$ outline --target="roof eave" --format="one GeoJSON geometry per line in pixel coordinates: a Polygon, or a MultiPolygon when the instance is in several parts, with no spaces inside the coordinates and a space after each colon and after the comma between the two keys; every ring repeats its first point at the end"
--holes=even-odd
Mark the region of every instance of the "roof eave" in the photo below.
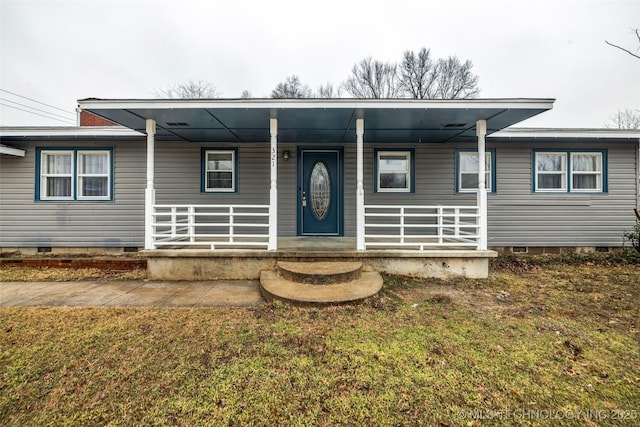
{"type": "Polygon", "coordinates": [[[131,137],[145,136],[134,130],[121,126],[105,126],[103,127],[0,127],[0,138],[5,137],[41,137],[45,138],[50,137],[102,137],[106,136],[131,137]]]}
{"type": "Polygon", "coordinates": [[[245,99],[195,99],[191,100],[179,99],[104,99],[89,98],[78,100],[79,107],[86,110],[99,109],[198,109],[206,108],[249,109],[286,109],[290,108],[307,109],[321,108],[370,109],[378,108],[389,109],[451,109],[480,108],[531,109],[552,109],[555,99],[549,98],[480,99],[432,100],[398,99],[245,99]]]}
{"type": "Polygon", "coordinates": [[[548,139],[571,138],[577,139],[581,138],[602,139],[640,139],[640,130],[612,129],[595,129],[573,128],[507,128],[494,133],[489,137],[494,138],[517,139],[524,138],[548,139]]]}

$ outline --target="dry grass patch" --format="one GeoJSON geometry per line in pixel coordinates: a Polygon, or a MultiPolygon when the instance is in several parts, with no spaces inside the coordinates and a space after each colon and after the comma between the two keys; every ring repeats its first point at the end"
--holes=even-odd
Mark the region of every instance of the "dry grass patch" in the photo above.
{"type": "Polygon", "coordinates": [[[142,269],[136,269],[127,271],[119,270],[108,270],[92,268],[46,268],[2,266],[0,269],[0,282],[19,281],[70,281],[93,280],[141,280],[146,278],[147,274],[146,270],[142,269]]]}
{"type": "Polygon", "coordinates": [[[265,304],[253,309],[78,309],[0,308],[0,422],[12,425],[143,425],[524,425],[553,416],[553,425],[634,425],[640,421],[640,288],[640,268],[628,265],[549,264],[517,269],[504,265],[494,270],[488,280],[427,281],[387,276],[382,294],[361,304],[324,308],[295,308],[279,304],[265,304]]]}

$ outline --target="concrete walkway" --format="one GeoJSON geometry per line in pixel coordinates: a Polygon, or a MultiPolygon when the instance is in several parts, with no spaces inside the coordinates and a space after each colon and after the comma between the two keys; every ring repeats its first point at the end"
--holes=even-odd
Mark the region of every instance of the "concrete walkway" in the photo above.
{"type": "Polygon", "coordinates": [[[185,282],[109,281],[43,282],[0,282],[0,306],[5,307],[51,306],[60,307],[224,307],[239,307],[254,306],[264,302],[259,290],[259,280],[226,280],[225,281],[185,282]]]}

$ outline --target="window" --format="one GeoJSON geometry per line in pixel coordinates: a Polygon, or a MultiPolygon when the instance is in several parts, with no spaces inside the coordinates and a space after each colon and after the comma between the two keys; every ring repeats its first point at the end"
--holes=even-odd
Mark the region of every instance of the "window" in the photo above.
{"type": "Polygon", "coordinates": [[[237,192],[237,149],[224,150],[203,149],[203,191],[208,192],[237,192]]]}
{"type": "MultiPolygon", "coordinates": [[[[478,188],[478,172],[479,168],[478,155],[477,151],[471,150],[458,150],[456,162],[457,172],[457,192],[477,192],[478,188]]],[[[495,166],[495,149],[489,149],[485,151],[485,187],[488,192],[495,192],[495,176],[494,172],[495,166]]]]}
{"type": "Polygon", "coordinates": [[[564,192],[567,188],[567,153],[537,153],[536,160],[536,176],[537,190],[546,191],[557,191],[564,192]]]}
{"type": "Polygon", "coordinates": [[[78,151],[78,199],[100,199],[109,198],[110,152],[78,151]]]}
{"type": "Polygon", "coordinates": [[[602,168],[603,164],[602,157],[603,153],[571,153],[571,191],[577,192],[581,191],[598,192],[602,191],[602,168]]]}
{"type": "Polygon", "coordinates": [[[413,150],[392,151],[380,150],[375,150],[376,161],[375,165],[376,173],[375,171],[376,178],[375,187],[377,192],[414,192],[413,174],[414,168],[413,150]]]}
{"type": "Polygon", "coordinates": [[[65,151],[53,152],[43,151],[41,154],[41,190],[40,199],[61,200],[73,200],[73,152],[65,151]]]}
{"type": "Polygon", "coordinates": [[[37,156],[38,160],[37,167],[38,180],[36,186],[36,200],[47,201],[64,201],[85,200],[89,201],[112,200],[112,149],[37,149],[37,156]]]}
{"type": "Polygon", "coordinates": [[[555,151],[551,152],[540,151],[535,152],[534,191],[539,192],[606,192],[605,160],[606,156],[606,151],[555,151]]]}

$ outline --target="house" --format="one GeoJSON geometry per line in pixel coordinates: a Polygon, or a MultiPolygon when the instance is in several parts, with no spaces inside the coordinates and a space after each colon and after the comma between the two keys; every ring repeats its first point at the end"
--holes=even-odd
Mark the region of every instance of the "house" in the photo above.
{"type": "Polygon", "coordinates": [[[139,99],[80,99],[82,113],[105,121],[74,128],[1,128],[0,133],[0,245],[2,251],[136,250],[144,247],[152,273],[159,278],[250,277],[277,258],[360,259],[372,269],[422,276],[462,275],[486,278],[488,259],[500,252],[556,253],[562,250],[606,251],[623,245],[622,235],[635,224],[633,209],[640,205],[640,131],[579,129],[525,129],[512,126],[552,108],[554,99],[388,100],[324,99],[145,100],[139,99]]]}

